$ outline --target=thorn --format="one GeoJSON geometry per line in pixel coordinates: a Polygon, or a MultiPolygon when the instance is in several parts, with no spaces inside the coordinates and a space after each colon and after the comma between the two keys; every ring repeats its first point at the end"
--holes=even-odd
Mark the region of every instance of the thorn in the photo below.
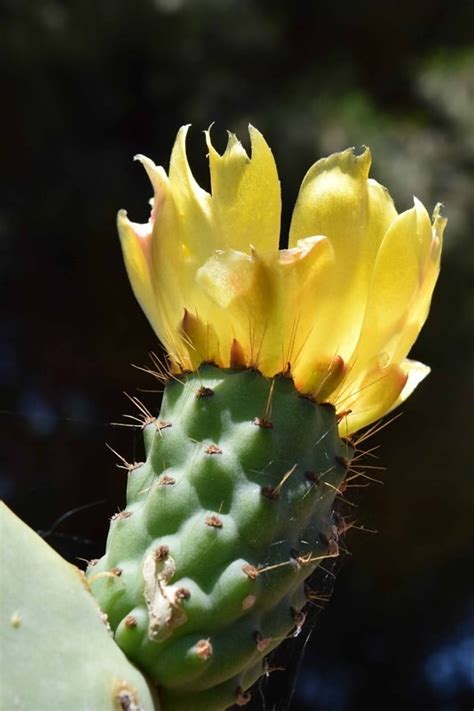
{"type": "Polygon", "coordinates": [[[273,427],[271,420],[272,403],[274,390],[275,386],[275,379],[272,380],[267,400],[264,413],[262,417],[257,417],[253,420],[253,424],[260,427],[264,429],[272,429],[273,427]]]}
{"type": "Polygon", "coordinates": [[[145,418],[154,419],[151,413],[141,401],[137,397],[129,395],[128,393],[124,392],[125,396],[132,402],[139,411],[145,418]]]}
{"type": "Polygon", "coordinates": [[[281,480],[274,490],[275,494],[278,496],[282,487],[293,473],[296,469],[298,465],[294,464],[283,476],[281,480]]]}
{"type": "Polygon", "coordinates": [[[165,545],[160,545],[154,552],[154,556],[155,562],[159,562],[164,560],[168,557],[169,553],[169,547],[165,545]]]}
{"type": "Polygon", "coordinates": [[[298,611],[293,608],[290,608],[290,612],[294,620],[296,629],[292,636],[295,637],[299,635],[304,625],[306,618],[306,614],[302,610],[298,611]]]}
{"type": "Polygon", "coordinates": [[[306,471],[305,476],[308,480],[316,485],[320,484],[323,477],[328,474],[334,471],[335,467],[336,466],[332,465],[325,470],[319,473],[312,471],[306,471]]]}
{"type": "Polygon", "coordinates": [[[349,471],[350,467],[350,460],[349,460],[344,457],[338,455],[336,456],[335,457],[335,461],[339,464],[347,471],[349,471]]]}
{"type": "Polygon", "coordinates": [[[137,620],[136,619],[133,615],[129,614],[125,619],[124,622],[125,626],[129,629],[133,629],[136,628],[137,624],[137,620]]]}
{"type": "Polygon", "coordinates": [[[217,528],[222,528],[223,526],[222,520],[221,520],[217,515],[213,514],[205,518],[205,524],[210,527],[217,528]]]}
{"type": "Polygon", "coordinates": [[[261,487],[261,493],[266,497],[275,502],[278,498],[282,487],[291,475],[297,468],[297,463],[292,468],[285,473],[279,483],[276,487],[268,486],[261,487]]]}
{"type": "Polygon", "coordinates": [[[137,468],[143,465],[143,462],[138,462],[130,463],[121,455],[115,450],[105,441],[106,446],[123,464],[123,466],[117,465],[120,468],[122,468],[128,471],[132,471],[137,468]]]}
{"type": "Polygon", "coordinates": [[[164,421],[156,420],[156,418],[154,418],[154,423],[157,430],[160,431],[164,429],[172,427],[172,423],[168,421],[164,421]]]}
{"type": "Polygon", "coordinates": [[[218,454],[222,454],[222,449],[215,444],[211,444],[205,449],[205,453],[211,455],[218,454]]]}
{"type": "Polygon", "coordinates": [[[287,670],[283,667],[272,666],[268,658],[264,658],[263,663],[263,672],[265,676],[269,677],[270,674],[276,671],[283,671],[287,670]]]}
{"type": "Polygon", "coordinates": [[[383,419],[376,422],[372,425],[359,436],[354,442],[354,446],[357,447],[363,442],[378,433],[399,418],[404,412],[399,412],[399,413],[390,418],[389,420],[384,422],[383,419]]]}
{"type": "Polygon", "coordinates": [[[296,560],[297,564],[302,567],[317,562],[330,558],[338,557],[339,553],[339,549],[337,543],[334,541],[329,541],[328,553],[320,556],[313,556],[311,552],[307,554],[299,556],[296,560]]]}
{"type": "Polygon", "coordinates": [[[253,565],[249,564],[245,564],[242,568],[242,570],[247,577],[252,580],[256,579],[259,571],[253,565]]]}
{"type": "Polygon", "coordinates": [[[126,682],[121,682],[120,684],[122,688],[119,688],[116,694],[114,694],[114,707],[123,711],[129,711],[130,709],[139,708],[139,705],[136,698],[135,692],[128,688],[126,682]]]}
{"type": "Polygon", "coordinates": [[[250,692],[244,692],[241,687],[237,687],[235,694],[236,699],[235,702],[237,706],[243,706],[247,705],[250,701],[251,700],[251,696],[250,692]]]}
{"type": "Polygon", "coordinates": [[[175,602],[179,602],[180,601],[189,599],[191,597],[191,593],[187,588],[181,587],[182,588],[178,588],[175,592],[175,602]]]}
{"type": "Polygon", "coordinates": [[[159,486],[170,486],[174,485],[176,481],[174,478],[167,475],[163,475],[158,481],[159,486]]]}
{"type": "Polygon", "coordinates": [[[313,471],[306,471],[305,474],[306,479],[312,483],[317,485],[320,483],[322,476],[321,472],[319,474],[313,471]]]}
{"type": "Polygon", "coordinates": [[[306,583],[304,587],[305,596],[308,602],[321,608],[323,606],[318,604],[319,602],[323,603],[327,603],[331,596],[324,594],[319,594],[315,591],[310,588],[306,583]]]}
{"type": "Polygon", "coordinates": [[[271,486],[265,486],[261,487],[261,494],[267,498],[272,501],[276,501],[278,499],[279,495],[275,488],[271,486]]]}
{"type": "Polygon", "coordinates": [[[260,427],[264,429],[271,429],[273,428],[273,424],[268,420],[264,418],[257,417],[253,420],[253,424],[260,427]]]}
{"type": "Polygon", "coordinates": [[[110,518],[111,523],[113,521],[123,520],[128,518],[133,515],[132,514],[133,512],[124,510],[116,513],[110,518]]]}
{"type": "Polygon", "coordinates": [[[198,657],[200,657],[203,661],[207,661],[211,657],[213,653],[213,648],[209,638],[207,639],[202,639],[197,642],[195,646],[195,651],[198,657]]]}
{"type": "Polygon", "coordinates": [[[349,410],[344,410],[339,413],[336,413],[336,421],[338,425],[345,417],[349,416],[352,412],[352,410],[348,409],[349,410]]]}
{"type": "Polygon", "coordinates": [[[202,386],[197,390],[196,394],[196,398],[200,399],[201,398],[209,397],[214,395],[214,391],[210,388],[203,386],[202,386]]]}
{"type": "Polygon", "coordinates": [[[339,485],[336,490],[339,494],[343,495],[347,489],[347,482],[348,481],[344,480],[339,485]]]}
{"type": "Polygon", "coordinates": [[[298,567],[301,560],[292,559],[291,560],[285,561],[264,567],[257,570],[258,574],[269,572],[276,569],[287,566],[295,565],[295,571],[298,567]]]}
{"type": "Polygon", "coordinates": [[[256,644],[257,649],[259,652],[263,652],[269,645],[272,639],[268,638],[264,638],[260,631],[259,632],[258,630],[253,633],[253,637],[256,644]]]}

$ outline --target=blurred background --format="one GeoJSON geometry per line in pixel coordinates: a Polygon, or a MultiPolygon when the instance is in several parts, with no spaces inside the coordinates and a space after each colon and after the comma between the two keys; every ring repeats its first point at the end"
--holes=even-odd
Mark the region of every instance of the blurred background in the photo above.
{"type": "MultiPolygon", "coordinates": [[[[449,220],[442,273],[429,320],[412,356],[431,365],[433,373],[404,407],[403,415],[370,440],[385,467],[381,484],[353,492],[358,526],[378,532],[349,531],[334,585],[330,576],[316,582],[323,598],[334,592],[321,613],[315,606],[312,630],[287,643],[275,662],[288,670],[277,672],[254,693],[252,710],[333,711],[373,708],[454,710],[474,707],[474,487],[472,457],[473,426],[474,204],[474,3],[441,0],[333,2],[266,0],[34,0],[0,0],[1,132],[3,162],[0,217],[2,283],[6,285],[1,324],[1,431],[3,436],[0,492],[11,508],[72,562],[101,555],[110,516],[124,504],[125,478],[105,442],[131,460],[141,458],[141,437],[128,428],[113,426],[132,408],[123,393],[154,388],[154,383],[130,364],[148,364],[147,352],[160,348],[129,288],[115,230],[115,212],[124,206],[135,221],[146,221],[151,190],[143,170],[131,160],[140,151],[166,166],[178,126],[192,122],[188,153],[197,179],[209,186],[202,130],[215,120],[214,138],[223,149],[228,127],[246,141],[249,121],[263,132],[275,154],[284,193],[283,231],[287,229],[300,181],[310,164],[324,154],[350,146],[370,145],[374,156],[373,176],[389,187],[400,211],[411,206],[414,193],[431,209],[441,200],[449,220]]],[[[140,394],[152,412],[159,408],[159,393],[140,394]]]]}

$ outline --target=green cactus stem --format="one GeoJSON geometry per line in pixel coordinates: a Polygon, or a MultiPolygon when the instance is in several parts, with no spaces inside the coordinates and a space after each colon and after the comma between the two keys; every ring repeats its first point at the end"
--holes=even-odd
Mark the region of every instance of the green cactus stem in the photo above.
{"type": "Polygon", "coordinates": [[[164,711],[190,710],[216,711],[249,701],[248,688],[266,671],[266,657],[279,643],[304,623],[305,582],[322,560],[338,555],[337,532],[333,515],[333,502],[346,475],[351,453],[350,445],[339,437],[334,406],[319,405],[298,393],[291,379],[281,376],[269,380],[254,370],[221,369],[207,363],[194,373],[168,381],[159,418],[147,418],[144,427],[146,462],[129,466],[126,508],[112,518],[105,556],[87,569],[92,589],[108,619],[120,647],[158,686],[164,711]]]}

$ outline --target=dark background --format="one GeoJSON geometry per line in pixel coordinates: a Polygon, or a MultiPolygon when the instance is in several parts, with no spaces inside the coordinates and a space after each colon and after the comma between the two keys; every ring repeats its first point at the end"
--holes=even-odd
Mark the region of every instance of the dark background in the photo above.
{"type": "MultiPolygon", "coordinates": [[[[132,408],[122,393],[155,386],[130,364],[146,364],[148,352],[159,346],[132,295],[122,263],[115,227],[116,210],[125,206],[135,221],[146,221],[151,190],[143,170],[131,162],[133,154],[143,152],[166,166],[178,126],[193,122],[188,148],[195,174],[205,187],[208,183],[202,130],[215,120],[214,138],[222,148],[227,127],[245,140],[249,120],[263,132],[274,151],[282,181],[285,231],[302,176],[316,158],[349,145],[370,144],[374,154],[373,176],[390,188],[400,210],[410,206],[413,192],[431,209],[440,200],[449,219],[442,274],[427,325],[412,354],[434,370],[404,407],[404,415],[372,439],[370,445],[380,445],[383,484],[355,492],[358,524],[379,533],[350,531],[331,600],[318,618],[302,659],[305,632],[288,644],[278,659],[289,671],[275,673],[254,697],[252,709],[288,709],[295,711],[341,711],[370,708],[471,709],[474,697],[474,486],[472,461],[473,419],[473,240],[474,96],[473,3],[436,0],[289,2],[274,0],[70,0],[1,0],[0,13],[2,178],[0,220],[2,283],[8,287],[3,301],[1,374],[5,392],[0,408],[5,460],[0,471],[1,494],[11,507],[70,560],[100,556],[110,516],[123,504],[125,480],[105,442],[131,459],[141,457],[141,440],[131,429],[109,425],[132,408]]],[[[159,407],[159,394],[141,393],[152,411],[159,407]]],[[[319,581],[322,593],[330,592],[330,582],[319,581]]]]}

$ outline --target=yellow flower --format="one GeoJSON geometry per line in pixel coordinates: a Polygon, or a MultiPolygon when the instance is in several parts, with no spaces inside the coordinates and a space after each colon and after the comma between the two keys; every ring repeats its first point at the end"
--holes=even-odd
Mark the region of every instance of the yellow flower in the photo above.
{"type": "Polygon", "coordinates": [[[281,198],[279,181],[273,156],[261,133],[250,126],[251,159],[233,133],[222,156],[213,147],[209,131],[206,135],[210,167],[211,195],[196,183],[186,158],[186,127],[179,129],[170,162],[169,175],[145,156],[137,156],[148,174],[154,190],[150,220],[143,225],[130,222],[125,211],[119,211],[118,225],[127,271],[136,296],[155,331],[166,348],[174,371],[196,369],[202,361],[211,361],[223,367],[255,367],[269,376],[282,372],[293,378],[297,389],[319,401],[332,401],[339,411],[348,412],[342,431],[349,434],[381,417],[408,397],[430,369],[406,358],[426,318],[439,269],[442,235],[446,221],[436,206],[432,224],[425,207],[415,198],[413,208],[398,215],[388,191],[368,176],[372,157],[366,148],[360,156],[350,149],[314,163],[304,178],[293,213],[287,249],[279,250],[281,198]]]}

